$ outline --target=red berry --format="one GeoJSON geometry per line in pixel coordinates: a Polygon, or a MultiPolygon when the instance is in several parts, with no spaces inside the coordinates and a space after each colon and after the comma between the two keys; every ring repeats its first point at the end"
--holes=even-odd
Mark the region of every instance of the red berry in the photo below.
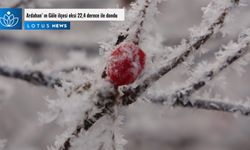
{"type": "Polygon", "coordinates": [[[145,54],[139,47],[139,46],[131,42],[132,43],[128,43],[122,42],[124,43],[119,44],[116,49],[112,52],[111,56],[108,61],[107,70],[107,74],[110,80],[114,85],[118,86],[130,84],[134,82],[141,73],[144,68],[145,62],[145,54]]]}

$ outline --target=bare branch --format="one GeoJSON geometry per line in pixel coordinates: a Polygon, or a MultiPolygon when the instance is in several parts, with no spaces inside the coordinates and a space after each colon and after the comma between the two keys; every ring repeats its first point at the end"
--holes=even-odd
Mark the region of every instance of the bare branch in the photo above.
{"type": "MultiPolygon", "coordinates": [[[[133,42],[138,45],[140,41],[140,37],[141,31],[143,27],[146,15],[147,8],[148,8],[151,2],[152,1],[146,0],[145,1],[145,2],[144,6],[140,12],[138,17],[139,21],[139,23],[135,25],[137,26],[136,29],[134,36],[134,39],[133,37],[134,41],[133,42]]],[[[125,40],[126,40],[126,38],[130,35],[127,33],[120,33],[120,34],[117,39],[117,41],[115,45],[118,45],[125,40]]],[[[131,29],[129,28],[127,28],[126,31],[127,32],[131,29]]]]}
{"type": "MultiPolygon", "coordinates": [[[[124,98],[123,104],[126,105],[133,103],[136,99],[138,97],[146,91],[150,86],[176,67],[180,64],[185,61],[185,58],[189,56],[192,52],[198,50],[202,45],[208,41],[215,32],[216,29],[221,28],[222,28],[225,20],[225,18],[228,14],[232,6],[231,7],[225,8],[223,12],[219,15],[218,19],[208,27],[207,32],[203,35],[199,37],[198,37],[193,41],[192,39],[192,43],[187,43],[188,47],[181,53],[177,53],[177,55],[176,56],[172,56],[170,60],[168,60],[165,64],[167,65],[164,65],[159,68],[154,72],[147,77],[142,81],[134,88],[129,88],[125,90],[124,91],[124,95],[123,100],[124,98]]],[[[239,0],[235,0],[231,2],[235,5],[239,5],[239,0]]]]}
{"type": "Polygon", "coordinates": [[[66,68],[64,68],[57,72],[60,72],[69,73],[75,70],[79,70],[83,72],[93,72],[93,69],[90,68],[86,66],[81,65],[83,66],[77,65],[79,66],[74,66],[66,68]]]}
{"type": "MultiPolygon", "coordinates": [[[[58,149],[61,150],[69,150],[71,147],[71,142],[73,139],[78,137],[80,133],[84,130],[88,130],[97,120],[110,112],[112,112],[114,106],[116,102],[123,102],[124,105],[127,105],[135,101],[136,98],[144,91],[150,86],[153,77],[154,81],[158,80],[161,76],[165,74],[171,70],[172,66],[169,65],[169,66],[161,68],[156,74],[154,74],[147,79],[143,85],[139,85],[139,88],[136,88],[136,90],[124,92],[124,95],[121,97],[117,97],[119,96],[112,94],[108,96],[111,98],[103,98],[99,99],[98,103],[94,105],[101,110],[100,113],[95,113],[94,115],[86,116],[90,118],[84,118],[83,122],[78,125],[75,130],[72,134],[71,137],[67,138],[63,145],[58,149]],[[139,91],[142,87],[144,90],[139,91]],[[139,93],[137,95],[137,92],[141,92],[139,93]],[[104,101],[105,103],[102,102],[104,101]]],[[[214,32],[215,27],[222,27],[226,15],[227,15],[229,8],[226,8],[224,11],[216,21],[211,25],[207,34],[201,37],[195,42],[180,56],[179,56],[172,60],[172,64],[176,66],[182,62],[184,61],[184,57],[187,57],[192,50],[197,49],[209,39],[214,32]]],[[[116,44],[118,44],[126,39],[128,35],[121,34],[118,38],[116,44]]],[[[140,27],[138,27],[139,32],[137,30],[136,35],[140,35],[140,27]]],[[[144,9],[148,7],[148,4],[146,4],[144,9]]],[[[143,20],[140,24],[141,27],[143,24],[143,20]]],[[[103,77],[104,79],[106,75],[104,73],[103,77]]],[[[92,114],[88,112],[87,112],[87,114],[92,114]]],[[[92,111],[91,109],[90,112],[92,111]]]]}
{"type": "Polygon", "coordinates": [[[151,99],[151,101],[157,104],[161,104],[164,103],[170,106],[177,107],[181,107],[195,109],[199,109],[216,111],[234,113],[238,113],[238,111],[241,115],[248,116],[250,115],[250,107],[246,107],[242,105],[231,104],[226,102],[212,101],[212,100],[194,99],[190,100],[188,99],[184,104],[183,101],[177,100],[173,102],[166,102],[167,98],[162,97],[158,97],[158,99],[151,99]]]}
{"type": "Polygon", "coordinates": [[[95,96],[96,96],[97,100],[93,108],[92,108],[83,115],[86,117],[84,117],[82,122],[79,123],[71,135],[71,137],[68,137],[65,141],[61,147],[59,147],[59,150],[69,150],[71,147],[71,143],[73,139],[79,137],[79,134],[83,132],[83,131],[87,131],[88,129],[92,127],[94,123],[105,115],[110,114],[110,115],[113,113],[115,104],[117,104],[118,93],[117,89],[113,88],[107,88],[107,91],[105,91],[99,90],[95,96]],[[98,111],[98,113],[94,113],[94,114],[91,112],[95,112],[98,111]]]}
{"type": "Polygon", "coordinates": [[[89,90],[91,88],[92,84],[90,82],[86,82],[86,83],[79,85],[75,87],[71,90],[69,91],[71,92],[67,93],[67,97],[72,97],[70,96],[74,93],[79,94],[81,94],[85,91],[89,90]]]}
{"type": "MultiPolygon", "coordinates": [[[[198,68],[197,71],[199,73],[193,75],[182,87],[175,90],[169,94],[165,94],[157,98],[152,102],[161,103],[170,103],[170,104],[175,106],[176,105],[178,106],[189,107],[209,109],[215,109],[217,108],[213,108],[212,104],[216,104],[220,105],[218,106],[217,110],[224,111],[230,111],[227,109],[231,108],[235,108],[235,110],[230,110],[233,112],[237,110],[241,110],[241,109],[237,108],[240,106],[234,106],[236,107],[227,104],[223,105],[223,102],[216,103],[218,102],[210,102],[212,101],[204,102],[199,100],[197,101],[190,101],[189,98],[193,93],[197,91],[203,87],[211,80],[217,75],[247,53],[249,49],[248,47],[250,42],[250,29],[246,30],[246,34],[241,35],[238,40],[237,43],[229,43],[227,47],[220,51],[220,56],[218,56],[217,61],[217,62],[212,65],[200,66],[200,71],[198,68]],[[161,101],[156,101],[156,100],[160,100],[161,101]]],[[[249,115],[249,112],[242,108],[242,113],[245,115],[249,115]]]]}
{"type": "Polygon", "coordinates": [[[75,50],[79,51],[81,50],[85,50],[89,53],[92,53],[97,54],[98,50],[98,44],[84,45],[86,44],[68,44],[51,42],[47,40],[37,40],[33,38],[32,39],[26,38],[27,39],[23,38],[22,39],[11,36],[4,35],[0,35],[0,43],[15,44],[22,44],[22,46],[24,46],[30,49],[31,50],[40,50],[53,48],[57,50],[64,50],[68,51],[71,50],[75,50]]]}
{"type": "MultiPolygon", "coordinates": [[[[71,135],[71,136],[67,138],[61,147],[59,147],[59,150],[69,150],[72,146],[71,142],[76,138],[80,136],[80,135],[83,131],[87,131],[95,122],[105,115],[113,113],[113,109],[116,104],[118,105],[122,101],[124,105],[128,105],[133,102],[134,102],[137,97],[148,88],[151,83],[152,82],[148,82],[149,84],[146,83],[143,87],[145,86],[144,91],[143,91],[138,94],[135,92],[139,92],[137,91],[133,91],[132,90],[133,94],[129,93],[132,91],[124,92],[124,96],[120,97],[118,90],[114,88],[114,90],[108,92],[108,95],[106,92],[102,94],[102,91],[97,91],[96,98],[97,96],[97,100],[93,108],[86,112],[84,116],[83,121],[79,123],[74,131],[71,135]],[[100,110],[96,113],[92,114],[92,112],[96,112],[93,110],[100,110]]],[[[176,67],[179,64],[184,61],[184,57],[187,57],[192,50],[197,49],[209,39],[214,32],[215,28],[220,27],[222,27],[226,15],[228,14],[229,8],[226,8],[224,11],[216,21],[209,28],[209,29],[208,33],[201,37],[197,39],[194,43],[190,44],[190,46],[185,52],[185,53],[180,56],[179,56],[174,59],[172,59],[172,64],[175,64],[176,67]]],[[[160,78],[159,75],[160,73],[160,76],[165,74],[169,71],[171,70],[172,66],[167,66],[157,71],[157,75],[153,75],[154,82],[160,78]]],[[[126,39],[128,35],[124,34],[123,34],[118,37],[116,44],[118,44],[126,39]]],[[[234,58],[234,59],[230,64],[237,59],[238,58],[234,58]]],[[[152,80],[152,76],[148,79],[152,80]]],[[[212,79],[213,76],[208,76],[212,79]]],[[[139,33],[137,32],[139,34],[140,34],[140,30],[139,33]]],[[[221,70],[224,69],[223,67],[221,70]]],[[[105,76],[102,77],[105,78],[105,76]]],[[[236,3],[239,1],[235,2],[236,3]]]]}
{"type": "Polygon", "coordinates": [[[141,31],[143,28],[145,20],[147,8],[149,7],[150,3],[150,1],[149,0],[145,0],[145,4],[143,9],[141,11],[141,21],[140,21],[136,31],[135,34],[134,40],[133,42],[138,45],[140,41],[140,37],[141,31]]]}
{"type": "Polygon", "coordinates": [[[22,70],[14,68],[10,68],[5,66],[0,66],[0,75],[6,77],[10,78],[19,79],[35,85],[48,87],[51,88],[55,88],[56,86],[61,87],[62,85],[61,80],[57,78],[51,77],[53,76],[46,75],[40,71],[28,70],[22,70]]]}
{"type": "MultiPolygon", "coordinates": [[[[62,87],[62,79],[60,78],[55,77],[51,75],[48,75],[38,70],[22,70],[17,68],[13,68],[5,66],[0,66],[0,76],[2,76],[10,78],[22,80],[27,82],[28,83],[38,86],[42,86],[50,88],[61,87],[62,87]]],[[[69,98],[73,93],[81,94],[92,86],[90,82],[86,82],[86,83],[78,85],[71,89],[71,91],[67,94],[69,98]]],[[[93,70],[87,67],[83,66],[76,66],[74,67],[61,69],[61,70],[55,72],[63,72],[68,73],[76,69],[79,69],[84,72],[93,72],[93,70]]],[[[67,82],[72,82],[69,80],[67,80],[67,82]]]]}

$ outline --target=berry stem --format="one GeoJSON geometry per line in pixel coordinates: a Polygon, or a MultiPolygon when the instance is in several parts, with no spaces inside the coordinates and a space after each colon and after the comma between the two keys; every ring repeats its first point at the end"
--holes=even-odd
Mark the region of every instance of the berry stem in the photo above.
{"type": "MultiPolygon", "coordinates": [[[[141,31],[143,27],[144,22],[146,15],[146,11],[149,6],[150,3],[149,0],[145,0],[145,4],[142,10],[141,9],[139,15],[141,15],[141,20],[138,25],[139,25],[136,30],[135,33],[133,42],[137,45],[139,44],[141,31]]],[[[126,40],[126,39],[129,35],[128,33],[124,34],[125,33],[120,33],[115,44],[116,45],[118,45],[125,40],[126,40]]],[[[130,28],[129,26],[126,30],[127,33],[130,29],[130,28]]]]}
{"type": "Polygon", "coordinates": [[[133,40],[133,42],[137,45],[139,45],[140,41],[140,38],[141,32],[143,28],[144,23],[146,15],[147,9],[148,8],[150,3],[149,0],[145,0],[145,4],[143,9],[141,11],[142,15],[141,20],[137,29],[136,28],[135,36],[133,40]]]}
{"type": "Polygon", "coordinates": [[[17,79],[25,81],[34,85],[40,86],[44,86],[50,88],[61,87],[62,85],[61,79],[59,78],[54,77],[49,75],[44,74],[42,71],[36,70],[23,70],[15,68],[13,68],[5,66],[0,66],[0,76],[4,76],[5,77],[17,79]]]}

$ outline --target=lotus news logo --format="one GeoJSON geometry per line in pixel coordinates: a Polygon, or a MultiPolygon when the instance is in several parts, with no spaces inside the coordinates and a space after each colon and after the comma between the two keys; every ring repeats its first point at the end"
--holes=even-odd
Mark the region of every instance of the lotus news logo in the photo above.
{"type": "Polygon", "coordinates": [[[9,28],[16,26],[19,20],[19,18],[14,16],[9,10],[7,13],[7,14],[4,15],[4,17],[0,17],[0,22],[2,26],[9,28]]]}
{"type": "Polygon", "coordinates": [[[22,29],[22,9],[20,8],[0,8],[0,29],[3,30],[18,30],[22,29]]]}

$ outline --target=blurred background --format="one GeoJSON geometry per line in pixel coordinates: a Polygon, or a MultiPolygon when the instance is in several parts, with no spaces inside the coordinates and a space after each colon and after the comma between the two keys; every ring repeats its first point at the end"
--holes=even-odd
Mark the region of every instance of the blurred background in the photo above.
{"type": "MultiPolygon", "coordinates": [[[[250,150],[250,119],[246,117],[241,117],[236,114],[178,108],[171,108],[150,104],[143,102],[138,102],[122,112],[125,117],[125,122],[122,128],[128,143],[125,147],[126,150],[250,150]]],[[[105,41],[109,31],[109,22],[78,22],[72,24],[71,31],[0,31],[0,61],[14,61],[18,63],[23,63],[30,59],[34,63],[40,63],[45,61],[51,64],[63,63],[72,57],[73,53],[87,55],[88,58],[94,59],[100,57],[99,52],[99,42],[105,41]]],[[[38,112],[43,112],[47,110],[45,97],[56,98],[57,96],[55,91],[47,88],[34,86],[22,81],[0,77],[0,139],[7,139],[5,150],[45,150],[47,146],[53,144],[55,136],[61,133],[64,129],[53,123],[41,126],[38,117],[38,112]]],[[[202,18],[202,14],[201,7],[205,7],[211,0],[169,0],[159,5],[160,13],[157,17],[157,22],[155,27],[162,37],[164,46],[171,46],[178,45],[183,38],[188,38],[189,32],[189,28],[199,24],[202,18]]],[[[220,99],[226,99],[230,101],[250,101],[250,85],[250,69],[249,65],[245,67],[245,71],[240,77],[234,69],[229,68],[221,74],[227,78],[223,80],[219,77],[195,95],[201,95],[210,90],[211,96],[220,99]],[[226,84],[223,89],[220,86],[224,80],[226,84]]],[[[243,29],[250,26],[250,1],[243,1],[244,6],[238,8],[232,12],[233,21],[226,24],[223,31],[231,31],[225,36],[220,33],[212,38],[202,49],[208,49],[212,51],[205,56],[210,57],[222,45],[236,38],[238,33],[243,29]]],[[[24,7],[78,8],[113,8],[119,6],[129,7],[130,0],[42,0],[29,4],[24,7]]],[[[185,75],[178,75],[182,72],[185,72],[185,68],[180,66],[156,84],[154,88],[163,89],[167,89],[174,81],[180,84],[186,79],[185,75]]],[[[10,7],[18,1],[12,0],[0,0],[0,7],[10,7]]]]}

